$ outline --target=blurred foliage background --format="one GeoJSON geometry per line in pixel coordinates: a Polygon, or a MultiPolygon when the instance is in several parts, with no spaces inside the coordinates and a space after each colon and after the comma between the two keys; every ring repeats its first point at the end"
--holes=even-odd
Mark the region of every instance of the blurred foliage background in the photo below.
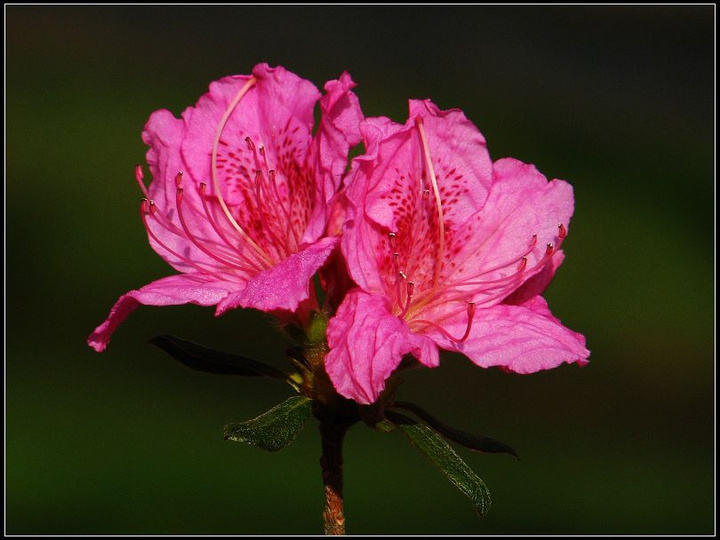
{"type": "Polygon", "coordinates": [[[284,366],[285,343],[262,313],[238,310],[215,320],[212,309],[193,306],[139,309],[119,330],[105,354],[95,354],[84,342],[120,294],[169,273],[169,267],[150,249],[139,216],[139,194],[132,167],[145,159],[140,133],[151,111],[165,107],[177,114],[197,100],[211,81],[228,74],[247,73],[260,61],[282,65],[320,86],[346,69],[353,76],[365,113],[405,121],[408,98],[431,98],[442,108],[460,107],[487,137],[492,158],[511,156],[536,164],[547,176],[567,179],[575,186],[576,210],[564,248],[568,257],[547,293],[552,310],[568,326],[585,334],[592,354],[589,367],[568,366],[526,377],[479,369],[461,356],[446,354],[440,368],[408,374],[398,396],[418,402],[457,428],[498,438],[518,449],[522,460],[458,450],[488,484],[495,502],[486,520],[478,521],[469,502],[398,433],[382,435],[357,425],[348,436],[346,452],[346,509],[349,534],[645,533],[711,533],[714,529],[714,78],[714,6],[494,7],[103,6],[6,6],[6,407],[6,532],[13,534],[207,534],[320,533],[323,501],[317,430],[311,424],[291,447],[276,455],[221,440],[222,425],[256,416],[289,395],[281,383],[200,374],[186,369],[145,341],[166,332],[284,366]]]}

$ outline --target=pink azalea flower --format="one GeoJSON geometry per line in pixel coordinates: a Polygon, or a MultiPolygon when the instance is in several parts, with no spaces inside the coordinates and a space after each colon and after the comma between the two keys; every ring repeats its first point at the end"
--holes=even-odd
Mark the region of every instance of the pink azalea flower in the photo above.
{"type": "Polygon", "coordinates": [[[217,315],[235,307],[250,307],[266,311],[282,310],[295,311],[305,301],[313,301],[309,281],[337,245],[338,237],[324,237],[331,200],[338,189],[347,164],[348,148],[360,141],[359,126],[362,116],[349,74],[327,83],[320,103],[322,119],[313,137],[313,109],[320,96],[315,86],[282,68],[259,64],[249,76],[229,76],[211,84],[208,92],[178,120],[167,109],[153,113],[143,131],[143,141],[148,145],[147,160],[154,179],[148,189],[144,185],[141,168],[137,167],[137,180],[145,196],[139,210],[153,249],[179,272],[122,295],[106,319],[87,340],[96,351],[103,351],[116,327],[139,305],[173,305],[191,303],[206,306],[217,305],[217,315]]]}
{"type": "Polygon", "coordinates": [[[441,111],[429,101],[410,101],[410,118],[404,126],[383,118],[366,120],[362,128],[367,153],[354,161],[346,191],[347,212],[341,246],[349,272],[358,287],[349,291],[327,329],[330,351],[326,358],[326,369],[339,393],[360,403],[373,403],[405,354],[412,354],[429,368],[439,364],[438,348],[460,352],[481,367],[497,366],[518,373],[529,373],[571,362],[586,363],[589,354],[583,336],[567,329],[552,315],[541,295],[564,257],[560,247],[566,235],[574,204],[572,186],[561,180],[549,181],[532,166],[510,158],[491,163],[483,136],[459,110],[441,111]]]}

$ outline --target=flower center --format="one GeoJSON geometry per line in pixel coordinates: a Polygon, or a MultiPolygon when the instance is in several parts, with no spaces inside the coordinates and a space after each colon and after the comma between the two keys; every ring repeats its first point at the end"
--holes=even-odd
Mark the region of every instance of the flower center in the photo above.
{"type": "Polygon", "coordinates": [[[486,266],[468,274],[464,269],[477,254],[467,252],[459,239],[463,236],[456,229],[465,225],[448,222],[447,215],[454,216],[452,204],[457,201],[457,190],[453,193],[439,183],[422,117],[414,119],[418,137],[416,174],[402,172],[396,169],[403,186],[410,190],[393,197],[389,204],[397,213],[397,230],[388,233],[383,265],[388,279],[388,292],[393,301],[393,313],[406,320],[413,330],[422,331],[431,326],[453,342],[463,342],[469,337],[477,307],[489,307],[503,300],[545,265],[556,251],[566,234],[565,225],[559,224],[555,243],[546,243],[544,252],[537,253],[538,235],[532,235],[525,249],[490,267],[486,266]],[[446,321],[460,317],[464,312],[467,318],[466,329],[462,336],[454,336],[442,326],[446,321]]]}
{"type": "Polygon", "coordinates": [[[148,233],[155,243],[184,265],[192,269],[211,276],[226,279],[228,273],[250,277],[272,266],[298,250],[310,206],[308,202],[311,191],[307,186],[307,174],[302,165],[296,163],[300,151],[292,144],[290,129],[299,129],[291,123],[278,133],[272,131],[273,144],[280,142],[283,152],[273,153],[283,172],[278,173],[265,146],[249,136],[241,137],[241,147],[231,147],[222,137],[231,116],[243,98],[257,83],[253,76],[248,80],[229,104],[217,126],[211,153],[211,172],[214,192],[210,194],[206,182],[191,182],[192,190],[186,192],[183,186],[183,171],[176,175],[175,213],[172,208],[160,211],[145,187],[141,165],[136,167],[136,179],[145,197],[141,204],[141,215],[148,233]],[[240,183],[243,197],[228,203],[222,188],[231,189],[240,183]],[[296,189],[301,199],[293,208],[292,182],[303,189],[296,189]]]}

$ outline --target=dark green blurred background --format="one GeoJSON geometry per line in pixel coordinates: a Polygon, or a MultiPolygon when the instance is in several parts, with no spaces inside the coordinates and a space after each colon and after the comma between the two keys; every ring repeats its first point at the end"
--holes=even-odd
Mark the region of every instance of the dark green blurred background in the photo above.
{"type": "Polygon", "coordinates": [[[526,377],[479,369],[462,357],[446,354],[440,368],[411,373],[398,393],[459,428],[496,437],[516,447],[523,459],[458,451],[487,482],[495,500],[486,520],[477,521],[470,503],[398,434],[383,435],[357,425],[348,436],[346,454],[346,512],[349,533],[711,533],[714,529],[714,349],[713,6],[597,7],[55,7],[7,6],[7,196],[6,531],[13,534],[321,533],[322,486],[318,462],[319,440],[313,423],[290,448],[274,455],[221,439],[223,423],[254,417],[289,395],[289,388],[279,383],[207,375],[189,371],[144,342],[167,332],[283,366],[284,342],[259,312],[235,311],[215,320],[212,309],[193,306],[139,309],[120,329],[106,352],[98,356],[84,342],[120,294],[171,272],[149,246],[139,216],[139,194],[132,167],[145,159],[140,133],[151,111],[166,107],[178,115],[222,75],[248,73],[258,61],[282,65],[320,86],[346,69],[353,76],[365,113],[405,121],[407,98],[431,98],[442,108],[459,107],[484,131],[493,158],[512,156],[537,165],[547,176],[568,179],[575,187],[576,210],[565,247],[567,258],[547,294],[553,312],[568,326],[585,334],[592,354],[589,367],[566,366],[526,377]]]}

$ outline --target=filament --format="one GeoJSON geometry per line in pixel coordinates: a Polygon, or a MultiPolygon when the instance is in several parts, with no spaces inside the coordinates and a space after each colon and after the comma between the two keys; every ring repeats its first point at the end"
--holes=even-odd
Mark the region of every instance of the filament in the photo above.
{"type": "Polygon", "coordinates": [[[214,188],[219,202],[224,212],[232,226],[269,266],[272,266],[272,262],[267,254],[260,247],[242,228],[237,222],[229,210],[220,190],[218,173],[217,172],[217,161],[218,147],[222,133],[227,122],[242,98],[256,84],[257,80],[255,77],[251,77],[235,97],[226,110],[218,125],[213,144],[211,158],[211,169],[214,188]]]}

